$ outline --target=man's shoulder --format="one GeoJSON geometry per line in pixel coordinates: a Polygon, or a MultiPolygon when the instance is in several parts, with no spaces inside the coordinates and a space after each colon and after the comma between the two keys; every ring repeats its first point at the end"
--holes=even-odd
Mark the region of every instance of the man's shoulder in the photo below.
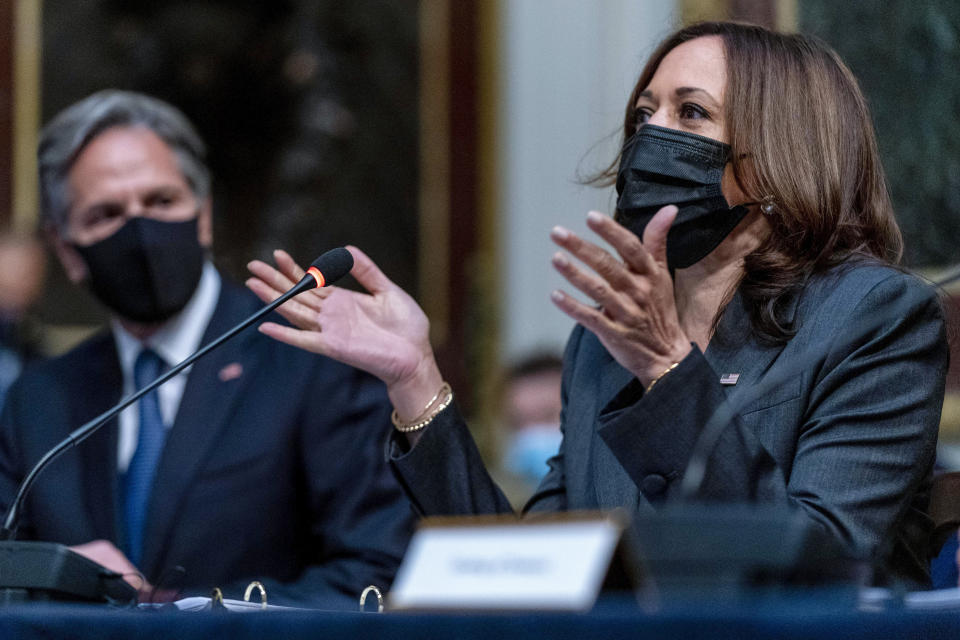
{"type": "Polygon", "coordinates": [[[106,328],[102,328],[64,353],[46,358],[36,359],[28,364],[21,375],[21,379],[41,378],[45,379],[49,378],[62,379],[66,377],[82,376],[95,363],[102,362],[105,358],[115,357],[116,349],[112,334],[106,328]]]}
{"type": "MultiPolygon", "coordinates": [[[[121,379],[112,335],[104,328],[61,355],[31,361],[9,389],[4,402],[5,421],[9,421],[11,416],[18,416],[12,422],[30,425],[33,430],[38,422],[50,422],[48,409],[57,411],[92,398],[110,397],[111,387],[108,381],[121,379]]],[[[49,424],[52,429],[57,425],[49,424]]]]}
{"type": "Polygon", "coordinates": [[[238,322],[244,318],[256,312],[260,305],[259,301],[253,293],[237,283],[227,275],[220,273],[220,289],[213,312],[213,317],[227,315],[231,321],[235,318],[238,322]]]}

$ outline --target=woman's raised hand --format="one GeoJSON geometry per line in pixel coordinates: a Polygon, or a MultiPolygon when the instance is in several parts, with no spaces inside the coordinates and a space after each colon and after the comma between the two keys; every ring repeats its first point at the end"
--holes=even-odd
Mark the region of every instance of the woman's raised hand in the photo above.
{"type": "Polygon", "coordinates": [[[585,304],[559,290],[552,292],[552,300],[561,310],[596,335],[611,355],[646,386],[673,363],[683,359],[691,350],[690,342],[680,325],[674,295],[673,282],[667,267],[666,252],[667,233],[677,213],[677,207],[667,206],[660,210],[645,228],[642,240],[608,216],[591,211],[587,219],[588,227],[599,235],[617,251],[620,259],[562,227],[555,227],[551,233],[551,239],[590,269],[583,270],[560,251],[553,256],[553,265],[571,284],[594,301],[595,305],[585,304]]]}
{"type": "MultiPolygon", "coordinates": [[[[312,290],[298,296],[280,306],[278,310],[294,327],[268,322],[261,325],[259,330],[274,339],[317,353],[325,355],[368,372],[385,382],[392,402],[401,419],[413,419],[443,383],[429,341],[429,321],[415,301],[405,292],[386,277],[367,255],[355,247],[349,246],[355,262],[350,274],[370,293],[362,293],[334,287],[312,290]]],[[[276,268],[260,261],[251,261],[247,267],[254,276],[245,283],[263,302],[270,302],[294,285],[304,274],[303,270],[285,251],[275,251],[276,268]]]]}

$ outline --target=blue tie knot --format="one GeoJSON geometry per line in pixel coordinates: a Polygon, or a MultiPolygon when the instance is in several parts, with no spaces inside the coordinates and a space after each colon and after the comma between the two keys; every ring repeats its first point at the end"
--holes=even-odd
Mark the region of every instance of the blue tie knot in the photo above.
{"type": "Polygon", "coordinates": [[[137,390],[141,389],[158,377],[165,366],[163,359],[154,351],[148,348],[146,348],[141,351],[136,360],[134,366],[134,382],[137,390]]]}

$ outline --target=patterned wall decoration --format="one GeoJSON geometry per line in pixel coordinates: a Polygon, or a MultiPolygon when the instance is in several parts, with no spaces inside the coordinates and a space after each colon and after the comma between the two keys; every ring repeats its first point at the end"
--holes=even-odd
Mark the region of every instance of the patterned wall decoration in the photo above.
{"type": "Polygon", "coordinates": [[[960,132],[960,6],[952,0],[834,2],[830,0],[806,0],[799,5],[800,29],[823,38],[836,49],[854,72],[870,102],[891,193],[906,240],[905,262],[912,267],[940,267],[960,262],[960,132]]]}

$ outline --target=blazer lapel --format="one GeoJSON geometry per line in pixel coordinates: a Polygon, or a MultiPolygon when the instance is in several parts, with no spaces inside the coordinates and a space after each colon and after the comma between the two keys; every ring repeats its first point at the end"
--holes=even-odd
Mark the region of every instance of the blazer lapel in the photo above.
{"type": "MultiPolygon", "coordinates": [[[[738,397],[750,392],[771,367],[783,350],[783,345],[762,345],[756,341],[750,321],[750,316],[746,309],[743,299],[738,291],[730,302],[720,321],[716,334],[703,354],[717,375],[717,382],[728,374],[739,374],[735,384],[726,386],[729,398],[738,397]]],[[[798,302],[795,295],[789,302],[783,318],[788,324],[792,324],[795,316],[798,302]]]]}
{"type": "MultiPolygon", "coordinates": [[[[258,335],[252,327],[192,365],[174,424],[170,430],[158,468],[148,514],[142,569],[149,578],[165,568],[161,564],[167,542],[176,524],[176,514],[202,463],[223,435],[230,415],[252,376],[259,353],[248,344],[258,335]]],[[[217,307],[202,341],[206,344],[228,330],[256,308],[244,303],[248,300],[225,281],[217,307]]]]}
{"type": "MultiPolygon", "coordinates": [[[[117,506],[117,473],[118,421],[114,417],[80,445],[77,449],[81,459],[82,493],[92,529],[90,539],[100,538],[117,541],[119,529],[119,510],[117,506]]],[[[74,395],[77,403],[76,415],[85,421],[103,413],[119,402],[122,394],[123,379],[114,341],[111,335],[107,334],[102,338],[103,347],[92,351],[98,356],[83,362],[83,368],[76,370],[79,374],[97,381],[97,385],[69,385],[69,388],[83,388],[96,390],[92,393],[79,393],[74,395]]],[[[82,425],[70,425],[71,431],[82,425]]]]}
{"type": "MultiPolygon", "coordinates": [[[[715,337],[711,341],[704,355],[716,374],[718,384],[730,374],[737,374],[736,383],[723,385],[727,392],[728,401],[735,402],[740,408],[739,413],[753,409],[772,400],[772,396],[766,393],[764,397],[749,398],[749,394],[756,389],[766,373],[771,369],[783,350],[783,345],[762,345],[755,340],[749,316],[739,291],[731,301],[721,320],[715,337]]],[[[787,306],[784,319],[789,323],[793,322],[798,301],[794,296],[787,306]]]]}
{"type": "Polygon", "coordinates": [[[610,356],[606,354],[609,359],[607,363],[602,366],[599,377],[597,401],[592,418],[594,427],[591,439],[591,462],[593,466],[598,506],[602,509],[625,507],[632,510],[640,507],[641,497],[638,488],[597,432],[599,425],[597,418],[604,407],[634,378],[633,374],[624,368],[610,356]]]}

